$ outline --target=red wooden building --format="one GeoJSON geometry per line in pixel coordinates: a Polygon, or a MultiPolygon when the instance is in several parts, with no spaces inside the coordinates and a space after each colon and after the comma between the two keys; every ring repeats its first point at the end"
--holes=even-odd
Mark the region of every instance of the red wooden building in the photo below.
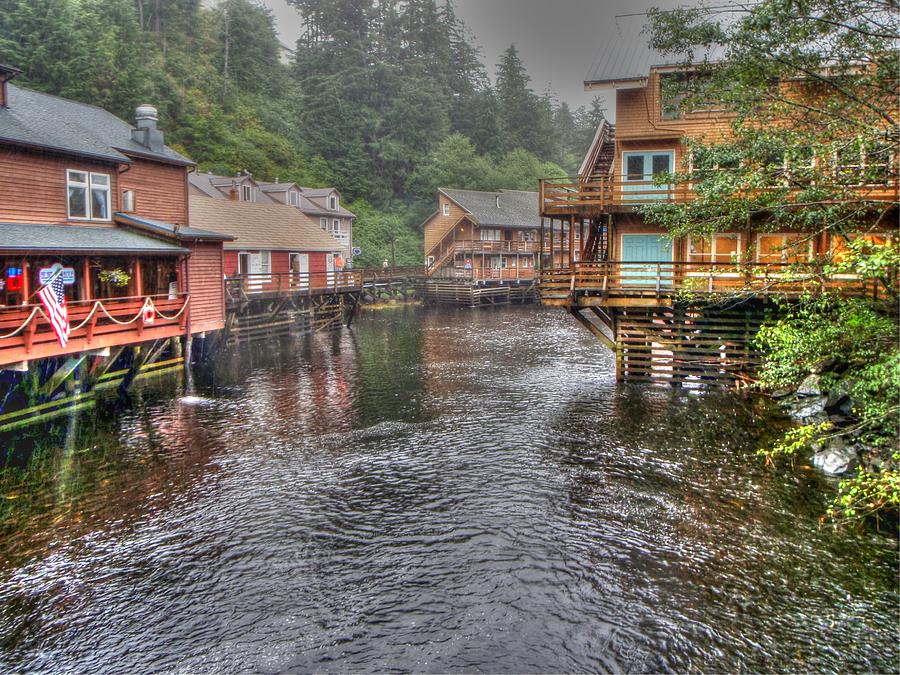
{"type": "Polygon", "coordinates": [[[224,325],[222,246],[229,236],[189,227],[187,173],[194,163],[165,145],[153,106],[138,107],[134,126],[102,109],[15,86],[10,82],[20,71],[0,64],[0,323],[0,369],[42,358],[89,351],[100,353],[107,348],[219,329],[224,325]],[[59,345],[35,293],[54,266],[61,264],[72,331],[66,348],[59,345]]]}
{"type": "Polygon", "coordinates": [[[240,283],[247,294],[292,289],[298,290],[335,287],[341,285],[344,276],[350,273],[341,273],[336,260],[342,250],[342,245],[296,208],[283,204],[228,200],[197,196],[190,196],[191,222],[200,228],[216,230],[232,238],[224,244],[224,275],[240,283]]]}

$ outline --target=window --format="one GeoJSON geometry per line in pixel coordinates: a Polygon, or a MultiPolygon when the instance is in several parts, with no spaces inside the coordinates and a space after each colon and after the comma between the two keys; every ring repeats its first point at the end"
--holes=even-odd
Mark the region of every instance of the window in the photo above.
{"type": "Polygon", "coordinates": [[[289,201],[290,205],[297,207],[300,205],[299,194],[293,191],[289,191],[289,201]]]}
{"type": "Polygon", "coordinates": [[[320,226],[322,230],[327,230],[328,220],[327,218],[321,216],[320,221],[320,226]]]}
{"type": "Polygon", "coordinates": [[[67,175],[68,207],[68,216],[73,219],[96,220],[110,220],[110,177],[106,174],[92,173],[80,171],[68,170],[67,175]]]}
{"type": "MultiPolygon", "coordinates": [[[[881,247],[886,245],[890,239],[889,236],[883,233],[852,233],[845,236],[839,235],[833,235],[831,239],[830,251],[832,258],[835,262],[840,262],[845,259],[849,250],[849,241],[862,240],[866,242],[873,247],[881,247]]],[[[864,247],[868,249],[869,245],[864,247]]]]}
{"type": "Polygon", "coordinates": [[[271,251],[265,250],[260,252],[260,274],[268,276],[271,274],[271,251]]]}
{"type": "Polygon", "coordinates": [[[483,229],[483,227],[480,231],[480,237],[482,241],[501,241],[501,230],[497,229],[483,229]]]}
{"type": "Polygon", "coordinates": [[[674,151],[657,151],[653,152],[623,152],[623,163],[624,183],[622,188],[624,200],[646,201],[664,199],[668,198],[671,186],[654,184],[655,178],[661,174],[672,173],[674,168],[674,151]]]}
{"type": "Polygon", "coordinates": [[[332,233],[338,236],[341,232],[341,221],[338,219],[334,219],[332,222],[332,233]]]}
{"type": "Polygon", "coordinates": [[[532,230],[524,230],[520,232],[520,241],[532,242],[536,240],[536,231],[532,230]]]}
{"type": "Polygon", "coordinates": [[[718,263],[729,263],[735,261],[740,251],[739,234],[715,234],[710,238],[690,236],[688,240],[688,258],[690,262],[707,263],[713,262],[718,263]]]}
{"type": "Polygon", "coordinates": [[[678,73],[663,73],[660,77],[661,120],[676,120],[682,118],[685,112],[708,112],[723,108],[722,104],[708,99],[704,95],[705,83],[710,82],[710,78],[705,73],[691,72],[682,72],[678,73]],[[692,105],[688,110],[684,110],[684,101],[690,94],[693,98],[692,105]]]}
{"type": "Polygon", "coordinates": [[[809,260],[812,246],[812,242],[807,236],[799,234],[759,234],[757,240],[757,246],[756,257],[758,262],[767,263],[795,263],[809,260]]]}
{"type": "Polygon", "coordinates": [[[241,201],[253,201],[253,188],[251,185],[243,184],[241,186],[241,201]]]}
{"type": "Polygon", "coordinates": [[[124,190],[122,196],[122,203],[121,208],[123,212],[134,212],[136,208],[135,196],[135,192],[132,190],[124,190]]]}
{"type": "Polygon", "coordinates": [[[336,195],[331,195],[329,198],[329,209],[332,210],[337,210],[338,208],[338,199],[336,195]]]}
{"type": "Polygon", "coordinates": [[[443,216],[449,216],[450,214],[450,206],[448,202],[444,202],[442,205],[442,212],[443,216]]]}

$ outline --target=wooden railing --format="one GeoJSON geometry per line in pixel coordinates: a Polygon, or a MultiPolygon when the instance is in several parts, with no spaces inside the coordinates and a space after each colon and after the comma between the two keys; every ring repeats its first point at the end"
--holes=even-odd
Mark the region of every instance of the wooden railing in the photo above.
{"type": "Polygon", "coordinates": [[[0,307],[0,365],[140,342],[144,340],[174,336],[183,332],[187,323],[190,297],[184,293],[170,299],[167,295],[130,297],[68,302],[67,307],[70,330],[67,347],[60,347],[41,303],[0,307]]]}
{"type": "Polygon", "coordinates": [[[573,299],[579,295],[626,298],[668,296],[684,293],[700,295],[726,294],[751,296],[780,295],[792,297],[811,292],[836,291],[848,296],[886,297],[899,289],[896,275],[887,280],[873,280],[850,274],[825,274],[820,266],[814,263],[804,264],[765,263],[740,265],[731,263],[663,262],[642,262],[638,263],[612,261],[608,262],[580,262],[571,267],[540,270],[540,289],[542,297],[551,300],[573,299]]]}
{"type": "Polygon", "coordinates": [[[534,268],[528,267],[488,268],[473,268],[469,269],[456,267],[445,267],[432,274],[432,278],[479,281],[530,281],[536,277],[534,268]]]}
{"type": "Polygon", "coordinates": [[[339,291],[357,290],[362,288],[363,274],[358,270],[348,270],[344,271],[295,273],[291,272],[260,274],[239,274],[225,278],[226,297],[231,301],[235,301],[252,296],[264,294],[275,295],[283,295],[288,293],[316,295],[339,291]]]}
{"type": "Polygon", "coordinates": [[[540,198],[542,215],[546,217],[575,213],[601,213],[613,206],[629,206],[660,202],[682,202],[691,198],[691,191],[687,184],[658,184],[654,181],[628,181],[618,178],[607,177],[583,181],[578,177],[570,177],[555,179],[541,179],[540,184],[540,198]]]}
{"type": "MultiPolygon", "coordinates": [[[[541,179],[540,184],[539,198],[542,217],[597,214],[638,205],[663,202],[672,203],[683,203],[694,198],[693,184],[684,182],[676,184],[659,184],[652,180],[632,181],[620,176],[585,179],[576,176],[563,178],[541,179]]],[[[835,183],[843,189],[850,188],[866,199],[880,201],[897,200],[900,195],[900,183],[895,176],[888,176],[883,184],[856,184],[848,179],[835,183]]],[[[835,170],[835,176],[845,169],[852,170],[856,167],[843,167],[835,170]]],[[[785,184],[773,186],[771,190],[784,190],[785,184]]]]}

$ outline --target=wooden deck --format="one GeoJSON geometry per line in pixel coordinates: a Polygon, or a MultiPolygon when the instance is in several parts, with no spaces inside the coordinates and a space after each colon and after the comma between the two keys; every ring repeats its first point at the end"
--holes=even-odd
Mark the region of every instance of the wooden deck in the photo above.
{"type": "MultiPolygon", "coordinates": [[[[825,274],[820,266],[813,264],[750,264],[676,262],[630,263],[610,262],[577,262],[571,267],[542,270],[540,274],[540,296],[543,304],[562,306],[655,306],[678,299],[708,299],[726,295],[732,298],[798,297],[807,293],[836,292],[846,296],[886,298],[888,289],[883,282],[848,274],[825,274]]],[[[895,291],[898,283],[896,278],[887,282],[895,291]]]]}
{"type": "Polygon", "coordinates": [[[31,360],[134,344],[180,335],[185,332],[190,300],[190,295],[180,294],[171,299],[167,296],[144,296],[69,302],[68,313],[71,330],[67,346],[61,348],[40,303],[0,307],[0,365],[8,365],[31,360]],[[147,306],[154,308],[152,322],[145,320],[144,311],[147,306]]]}

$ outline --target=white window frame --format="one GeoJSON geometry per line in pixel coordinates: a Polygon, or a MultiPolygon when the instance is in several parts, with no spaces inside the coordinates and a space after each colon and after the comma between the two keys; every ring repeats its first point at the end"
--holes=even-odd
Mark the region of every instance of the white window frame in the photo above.
{"type": "Polygon", "coordinates": [[[337,235],[341,234],[341,223],[340,219],[333,219],[331,225],[332,223],[332,231],[331,229],[332,234],[337,235]]]}
{"type": "Polygon", "coordinates": [[[263,275],[266,282],[270,282],[272,270],[271,250],[262,250],[259,252],[260,260],[260,274],[263,275]]]}
{"type": "MultiPolygon", "coordinates": [[[[787,246],[786,237],[794,235],[802,237],[805,233],[791,232],[768,232],[764,233],[757,233],[755,241],[755,251],[754,258],[757,263],[770,264],[779,264],[782,262],[774,263],[769,263],[760,260],[761,247],[760,246],[761,238],[765,236],[782,236],[782,249],[787,246]]],[[[813,257],[813,242],[810,238],[807,243],[807,260],[798,262],[809,262],[813,257]]]]}
{"type": "Polygon", "coordinates": [[[328,218],[326,217],[320,217],[320,228],[324,231],[328,231],[328,218]]]}
{"type": "Polygon", "coordinates": [[[66,169],[66,192],[67,218],[71,220],[86,221],[98,221],[109,222],[112,218],[113,206],[111,202],[112,194],[112,184],[111,175],[107,174],[76,169],[66,169]],[[84,190],[85,198],[85,216],[72,216],[70,205],[69,192],[72,187],[84,190]],[[93,210],[93,194],[94,190],[105,192],[107,213],[105,217],[94,217],[93,210]],[[77,181],[72,179],[72,173],[85,175],[85,181],[77,181]],[[105,185],[95,184],[95,178],[103,178],[107,181],[105,185]]]}
{"type": "Polygon", "coordinates": [[[329,195],[329,209],[334,211],[338,210],[339,204],[338,197],[335,194],[329,195]]]}
{"type": "Polygon", "coordinates": [[[249,202],[253,202],[253,186],[246,184],[241,184],[240,188],[241,192],[241,201],[249,202]]]}
{"type": "MultiPolygon", "coordinates": [[[[734,256],[740,257],[742,250],[742,237],[737,233],[731,233],[725,232],[723,233],[712,233],[710,240],[710,253],[708,254],[691,254],[691,245],[694,238],[693,235],[689,235],[686,242],[687,250],[687,259],[689,263],[697,264],[701,264],[709,262],[731,262],[731,260],[718,260],[720,254],[716,252],[716,239],[727,239],[736,240],[737,244],[734,256]],[[709,257],[709,260],[692,260],[692,255],[700,257],[705,255],[709,257]]],[[[702,240],[702,237],[697,238],[702,240]]]]}
{"type": "Polygon", "coordinates": [[[445,216],[450,216],[450,205],[447,201],[442,204],[442,215],[445,216]]]}
{"type": "Polygon", "coordinates": [[[480,241],[502,241],[502,231],[497,228],[480,228],[480,241]],[[489,232],[491,236],[486,236],[489,232]]]}
{"type": "Polygon", "coordinates": [[[288,196],[288,200],[290,205],[298,208],[300,204],[299,195],[296,191],[289,191],[288,196]]]}

